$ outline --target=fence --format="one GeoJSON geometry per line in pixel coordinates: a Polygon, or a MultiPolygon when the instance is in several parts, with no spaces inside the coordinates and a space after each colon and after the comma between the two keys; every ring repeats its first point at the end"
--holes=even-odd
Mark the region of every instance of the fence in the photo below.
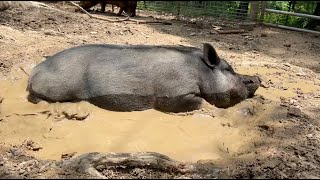
{"type": "MultiPolygon", "coordinates": [[[[319,20],[320,17],[312,15],[308,12],[301,13],[293,12],[279,11],[277,5],[285,6],[289,1],[138,1],[138,9],[149,10],[159,12],[169,13],[177,16],[181,15],[195,17],[199,16],[203,16],[222,17],[230,19],[237,19],[241,21],[251,21],[258,22],[265,25],[288,29],[293,30],[316,33],[320,33],[319,31],[308,30],[304,27],[300,27],[297,25],[303,24],[302,20],[297,18],[297,24],[287,23],[292,21],[292,16],[302,17],[304,22],[308,22],[310,18],[312,19],[319,20]],[[281,23],[281,21],[274,21],[278,18],[286,23],[281,23]]],[[[312,5],[309,1],[311,11],[313,11],[316,2],[312,1],[312,5]]],[[[298,4],[300,2],[293,1],[298,4]]]]}
{"type": "Polygon", "coordinates": [[[310,22],[310,21],[315,20],[320,26],[320,16],[311,15],[312,12],[314,12],[318,2],[316,1],[305,1],[307,2],[299,1],[280,1],[277,6],[276,1],[272,3],[267,4],[266,1],[262,1],[262,9],[263,14],[266,14],[266,17],[263,16],[263,24],[269,26],[281,28],[285,29],[298,31],[305,32],[320,34],[320,32],[318,31],[311,30],[307,29],[310,22]],[[307,3],[306,8],[296,9],[295,8],[294,12],[289,12],[293,10],[292,5],[290,5],[290,2],[295,4],[295,6],[300,3],[307,3]],[[285,2],[289,2],[287,11],[279,10],[279,3],[280,5],[285,2]],[[303,11],[300,14],[299,11],[303,11]]]}
{"type": "Polygon", "coordinates": [[[249,16],[249,12],[252,13],[254,12],[257,13],[259,12],[257,10],[253,11],[251,6],[258,3],[251,3],[248,1],[191,1],[139,1],[138,4],[138,9],[148,10],[160,12],[170,13],[174,15],[197,16],[207,16],[222,17],[236,19],[250,20],[252,16],[249,16]]]}

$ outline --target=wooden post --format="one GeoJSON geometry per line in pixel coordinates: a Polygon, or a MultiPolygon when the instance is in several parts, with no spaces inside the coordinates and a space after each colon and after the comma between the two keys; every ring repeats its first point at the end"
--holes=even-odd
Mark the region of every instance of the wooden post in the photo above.
{"type": "Polygon", "coordinates": [[[255,23],[258,19],[259,5],[259,1],[251,1],[251,7],[250,16],[251,20],[255,21],[255,23]]]}
{"type": "Polygon", "coordinates": [[[262,23],[264,22],[264,18],[266,6],[266,1],[261,1],[261,12],[259,20],[261,24],[262,23]]]}

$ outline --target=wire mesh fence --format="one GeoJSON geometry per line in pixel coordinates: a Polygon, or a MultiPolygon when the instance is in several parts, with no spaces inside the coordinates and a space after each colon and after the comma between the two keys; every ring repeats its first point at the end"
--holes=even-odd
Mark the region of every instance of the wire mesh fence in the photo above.
{"type": "Polygon", "coordinates": [[[139,1],[137,9],[146,10],[159,12],[170,13],[174,15],[181,15],[194,17],[201,16],[205,16],[222,17],[232,19],[236,19],[249,20],[252,18],[249,14],[255,13],[259,13],[259,10],[252,10],[250,1],[139,1]]]}
{"type": "Polygon", "coordinates": [[[226,18],[230,20],[237,20],[241,22],[247,21],[252,21],[277,25],[282,25],[295,28],[306,29],[310,29],[320,31],[320,21],[312,19],[302,15],[315,15],[317,3],[320,1],[139,1],[137,9],[146,10],[173,14],[171,15],[182,16],[197,17],[201,16],[226,18]],[[272,10],[280,10],[284,12],[292,12],[290,15],[281,13],[272,13],[272,10]],[[296,13],[301,13],[300,17],[296,13]],[[265,11],[265,9],[269,9],[269,11],[265,11]]]}

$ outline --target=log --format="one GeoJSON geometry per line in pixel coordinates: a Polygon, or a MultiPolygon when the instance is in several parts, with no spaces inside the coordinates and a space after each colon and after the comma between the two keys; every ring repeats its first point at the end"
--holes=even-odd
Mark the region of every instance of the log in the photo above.
{"type": "Polygon", "coordinates": [[[220,34],[233,34],[246,33],[246,30],[242,29],[238,29],[240,30],[215,30],[220,34]]]}
{"type": "Polygon", "coordinates": [[[193,166],[186,166],[174,160],[173,160],[166,156],[158,153],[152,152],[128,153],[101,153],[95,152],[97,153],[87,153],[71,159],[63,162],[62,167],[67,170],[71,170],[88,174],[95,177],[102,178],[106,177],[100,173],[97,169],[98,166],[108,168],[113,168],[130,169],[139,168],[150,169],[165,172],[180,173],[182,174],[187,172],[191,172],[194,170],[193,166]]]}

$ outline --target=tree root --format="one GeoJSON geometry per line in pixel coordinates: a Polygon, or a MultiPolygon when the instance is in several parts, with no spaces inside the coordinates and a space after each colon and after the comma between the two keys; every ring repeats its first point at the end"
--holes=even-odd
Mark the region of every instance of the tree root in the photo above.
{"type": "Polygon", "coordinates": [[[98,168],[101,172],[101,166],[103,170],[104,169],[129,169],[140,168],[149,169],[162,172],[179,173],[183,174],[189,172],[193,171],[193,166],[189,166],[178,162],[173,160],[166,156],[161,154],[152,152],[130,153],[109,153],[105,154],[95,152],[97,153],[87,153],[63,162],[62,167],[66,169],[84,173],[89,174],[92,176],[100,178],[107,178],[97,170],[98,168]]]}

